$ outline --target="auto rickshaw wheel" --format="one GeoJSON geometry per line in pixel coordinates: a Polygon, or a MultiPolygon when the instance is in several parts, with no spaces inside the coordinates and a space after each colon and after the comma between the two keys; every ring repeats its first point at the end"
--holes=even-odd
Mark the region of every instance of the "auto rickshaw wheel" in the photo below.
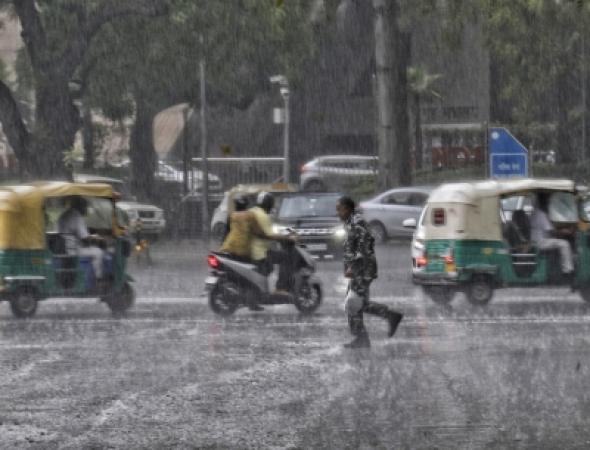
{"type": "Polygon", "coordinates": [[[452,301],[454,297],[456,292],[454,288],[449,286],[423,286],[424,291],[435,303],[440,304],[448,304],[452,301]]]}
{"type": "Polygon", "coordinates": [[[20,287],[13,295],[10,301],[11,310],[14,316],[18,318],[26,318],[31,317],[36,313],[38,302],[36,292],[34,288],[28,287],[20,287]]]}
{"type": "Polygon", "coordinates": [[[124,313],[134,304],[135,298],[135,293],[130,283],[126,282],[125,283],[119,292],[111,292],[105,300],[114,315],[120,315],[124,313]]]}
{"type": "Polygon", "coordinates": [[[468,285],[466,293],[468,301],[473,305],[480,306],[486,305],[492,298],[494,293],[494,288],[492,280],[489,276],[481,275],[473,277],[472,281],[468,285]]]}

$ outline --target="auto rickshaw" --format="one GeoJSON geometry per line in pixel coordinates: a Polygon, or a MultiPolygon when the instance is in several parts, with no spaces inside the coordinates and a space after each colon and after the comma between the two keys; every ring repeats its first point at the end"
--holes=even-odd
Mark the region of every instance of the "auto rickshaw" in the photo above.
{"type": "Polygon", "coordinates": [[[476,305],[486,305],[491,299],[495,289],[514,286],[529,287],[546,285],[567,286],[579,291],[584,300],[590,302],[590,209],[586,203],[586,189],[569,180],[518,179],[444,184],[432,192],[418,225],[424,238],[423,254],[414,257],[413,279],[436,303],[449,303],[457,291],[464,291],[469,302],[476,305]],[[528,197],[534,200],[539,193],[545,193],[549,198],[548,217],[555,229],[570,243],[574,258],[574,273],[569,276],[562,275],[558,250],[538,250],[532,242],[514,243],[509,230],[528,222],[532,207],[513,212],[509,220],[502,210],[502,204],[525,204],[522,199],[528,197]],[[517,201],[507,201],[515,197],[517,201]]]}
{"type": "Polygon", "coordinates": [[[44,182],[16,186],[0,187],[0,300],[9,301],[14,316],[22,318],[33,316],[39,301],[51,297],[98,297],[108,305],[114,314],[121,314],[134,303],[134,292],[130,284],[132,279],[126,272],[127,261],[130,251],[130,243],[124,236],[124,229],[119,225],[115,208],[116,194],[108,184],[82,184],[63,182],[44,182]],[[65,237],[57,233],[57,220],[65,208],[65,199],[74,196],[84,197],[88,206],[88,213],[85,218],[89,231],[100,236],[104,254],[103,263],[104,277],[97,281],[89,258],[66,252],[65,237]]]}

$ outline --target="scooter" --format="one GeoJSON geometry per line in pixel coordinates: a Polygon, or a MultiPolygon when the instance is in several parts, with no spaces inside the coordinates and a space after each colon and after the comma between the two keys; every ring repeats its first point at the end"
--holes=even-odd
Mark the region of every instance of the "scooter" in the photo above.
{"type": "Polygon", "coordinates": [[[303,314],[311,314],[320,306],[322,299],[322,287],[321,282],[315,275],[316,262],[302,245],[294,245],[293,256],[297,258],[296,268],[291,277],[288,293],[274,293],[270,291],[268,276],[260,272],[255,264],[233,258],[228,254],[219,252],[211,252],[208,256],[208,264],[211,269],[210,275],[205,282],[205,287],[209,297],[209,305],[214,312],[223,316],[228,316],[234,313],[238,308],[250,305],[254,302],[261,305],[292,304],[303,314]]]}

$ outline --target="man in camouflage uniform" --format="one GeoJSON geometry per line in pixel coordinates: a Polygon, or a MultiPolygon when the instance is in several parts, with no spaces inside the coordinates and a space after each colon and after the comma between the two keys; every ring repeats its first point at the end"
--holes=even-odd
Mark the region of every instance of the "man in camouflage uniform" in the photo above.
{"type": "Polygon", "coordinates": [[[349,197],[345,196],[340,198],[337,204],[337,212],[339,217],[344,223],[346,234],[343,253],[345,277],[350,278],[348,295],[355,294],[359,298],[359,302],[347,302],[347,312],[351,333],[355,336],[354,340],[344,346],[348,348],[355,348],[370,347],[370,340],[363,322],[363,313],[373,314],[388,320],[389,324],[388,337],[393,336],[402,319],[403,315],[383,305],[369,300],[369,288],[372,281],[377,278],[377,263],[374,248],[374,238],[370,232],[365,221],[355,213],[355,202],[349,197]]]}

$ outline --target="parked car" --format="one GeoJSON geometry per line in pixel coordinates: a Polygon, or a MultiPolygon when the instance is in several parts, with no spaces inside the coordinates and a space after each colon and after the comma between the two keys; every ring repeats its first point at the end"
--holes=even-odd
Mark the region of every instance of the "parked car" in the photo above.
{"type": "Polygon", "coordinates": [[[103,183],[111,185],[113,189],[121,195],[121,200],[116,202],[117,208],[123,211],[128,218],[130,227],[135,228],[140,226],[143,234],[150,236],[157,237],[165,229],[166,223],[163,210],[157,206],[143,203],[139,203],[131,193],[126,184],[120,179],[89,174],[74,174],[74,181],[78,183],[103,183]]]}
{"type": "Polygon", "coordinates": [[[348,186],[364,178],[377,176],[378,157],[372,156],[350,155],[335,155],[318,157],[308,162],[301,167],[300,186],[302,190],[314,192],[333,191],[339,191],[348,186]]]}
{"type": "Polygon", "coordinates": [[[423,187],[397,188],[384,192],[369,200],[360,203],[359,211],[363,216],[367,222],[377,242],[382,242],[391,237],[410,237],[413,232],[403,225],[404,220],[410,218],[418,219],[432,189],[432,187],[425,186],[423,187]]]}
{"type": "Polygon", "coordinates": [[[318,256],[330,255],[336,259],[342,255],[342,242],[347,234],[336,213],[336,204],[341,195],[337,193],[318,193],[300,192],[285,194],[279,199],[274,216],[274,232],[279,233],[285,233],[294,232],[298,237],[300,243],[305,244],[308,251],[318,256]]]}
{"type": "MultiPolygon", "coordinates": [[[[181,167],[179,167],[171,163],[167,163],[162,161],[158,161],[158,166],[155,174],[156,180],[168,183],[173,183],[181,185],[184,183],[184,172],[181,167]]],[[[188,170],[188,191],[194,193],[199,193],[202,191],[203,177],[203,173],[200,169],[192,168],[188,170]]],[[[210,194],[218,194],[222,192],[223,188],[221,180],[218,176],[209,172],[208,177],[209,182],[208,187],[210,194]]]]}
{"type": "Polygon", "coordinates": [[[297,190],[296,185],[280,183],[272,184],[240,184],[225,192],[221,201],[212,213],[211,228],[211,233],[215,239],[220,239],[225,235],[227,226],[228,215],[233,209],[233,199],[238,195],[244,196],[248,201],[250,206],[254,206],[257,194],[263,191],[272,193],[277,201],[279,200],[281,195],[290,192],[294,192],[297,190]]]}

